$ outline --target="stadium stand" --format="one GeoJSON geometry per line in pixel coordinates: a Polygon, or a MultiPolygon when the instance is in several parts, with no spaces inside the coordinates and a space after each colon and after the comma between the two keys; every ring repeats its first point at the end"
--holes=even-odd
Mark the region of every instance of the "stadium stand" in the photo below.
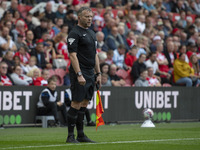
{"type": "MultiPolygon", "coordinates": [[[[196,1],[192,1],[192,2],[184,0],[172,1],[158,0],[152,1],[150,0],[144,1],[139,0],[138,3],[135,1],[125,0],[119,1],[115,0],[111,1],[107,1],[99,0],[99,2],[95,2],[86,0],[74,0],[70,1],[62,0],[44,0],[40,1],[36,0],[31,1],[19,0],[5,0],[0,3],[0,27],[2,30],[5,26],[9,28],[9,37],[4,37],[0,38],[0,59],[2,62],[6,51],[10,51],[10,50],[2,39],[6,40],[11,39],[16,46],[19,43],[15,40],[19,33],[19,36],[22,40],[23,45],[28,46],[28,51],[29,54],[38,42],[44,45],[43,50],[47,55],[48,46],[47,39],[51,39],[54,41],[55,34],[53,29],[55,25],[55,21],[53,16],[52,24],[47,24],[40,21],[45,19],[44,16],[48,17],[48,11],[52,12],[52,16],[57,15],[55,19],[59,19],[58,16],[62,17],[68,14],[75,22],[77,19],[77,10],[82,6],[90,6],[94,13],[93,25],[91,27],[96,33],[100,32],[103,33],[103,40],[98,40],[98,48],[97,53],[104,51],[111,51],[108,49],[105,50],[103,47],[110,47],[106,45],[111,43],[106,43],[107,39],[111,33],[111,28],[117,27],[119,33],[116,36],[115,44],[120,41],[126,46],[129,45],[126,49],[126,55],[134,45],[136,47],[137,51],[136,57],[138,58],[140,53],[146,53],[148,61],[148,56],[151,51],[156,51],[158,45],[163,45],[162,52],[167,58],[168,63],[171,69],[167,71],[169,79],[169,83],[162,86],[170,85],[175,86],[177,85],[173,79],[173,62],[179,55],[180,51],[182,51],[181,46],[186,45],[187,62],[190,63],[191,68],[192,67],[197,68],[191,65],[190,58],[193,54],[197,56],[198,62],[200,64],[200,18],[200,12],[198,8],[200,7],[200,2],[196,1]],[[26,39],[28,32],[25,31],[31,30],[35,31],[34,29],[41,25],[47,27],[40,33],[44,33],[41,39],[35,39],[38,37],[34,37],[33,44],[30,46],[26,39]],[[167,53],[167,46],[169,42],[175,43],[172,52],[167,53]],[[16,22],[23,22],[24,27],[15,28],[19,23],[16,22]],[[159,40],[155,41],[159,36],[159,40]],[[117,39],[117,38],[122,37],[124,38],[117,39]],[[173,56],[172,53],[176,55],[173,56]]],[[[58,77],[58,84],[59,86],[64,84],[64,78],[66,73],[68,73],[68,67],[64,69],[50,68],[54,64],[50,63],[47,67],[49,68],[50,76],[55,75],[58,77]]],[[[125,80],[127,86],[133,85],[132,79],[129,72],[131,67],[129,68],[120,68],[117,74],[125,80]]],[[[102,63],[109,61],[110,65],[113,63],[117,64],[116,60],[114,61],[107,57],[102,63]]],[[[197,69],[195,69],[195,73],[194,76],[199,77],[200,75],[199,70],[199,64],[197,69]]],[[[67,45],[64,46],[62,54],[68,54],[67,45]]],[[[53,58],[50,51],[48,57],[44,56],[46,61],[53,58]]],[[[13,51],[13,54],[18,53],[20,46],[19,44],[17,50],[13,51]]],[[[55,58],[60,58],[60,54],[56,53],[57,57],[55,58]]],[[[40,60],[41,55],[37,55],[37,59],[40,60]]],[[[58,52],[57,48],[54,44],[55,51],[58,52]]],[[[62,57],[68,61],[70,60],[64,57],[62,57]]],[[[34,33],[34,35],[41,34],[39,33],[34,33]]],[[[8,71],[10,75],[12,72],[8,71]]]]}

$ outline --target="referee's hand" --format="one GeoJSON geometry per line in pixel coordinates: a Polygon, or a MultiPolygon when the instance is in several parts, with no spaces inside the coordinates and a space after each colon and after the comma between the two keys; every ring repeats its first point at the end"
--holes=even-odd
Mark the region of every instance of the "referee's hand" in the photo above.
{"type": "Polygon", "coordinates": [[[85,85],[86,83],[86,82],[85,78],[81,75],[82,76],[78,76],[77,78],[80,85],[85,85]]]}

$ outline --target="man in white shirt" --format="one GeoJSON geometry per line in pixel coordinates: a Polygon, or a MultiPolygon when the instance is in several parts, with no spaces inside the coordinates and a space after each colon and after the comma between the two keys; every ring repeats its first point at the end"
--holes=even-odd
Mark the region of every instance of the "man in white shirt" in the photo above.
{"type": "Polygon", "coordinates": [[[114,49],[113,61],[116,65],[118,68],[123,68],[124,66],[124,57],[126,50],[125,46],[123,45],[119,45],[119,46],[115,51],[114,49]]]}
{"type": "Polygon", "coordinates": [[[10,51],[14,51],[13,52],[17,50],[17,48],[15,44],[9,35],[9,28],[7,27],[3,27],[1,36],[0,37],[0,48],[2,49],[2,53],[4,56],[6,52],[10,50],[10,51]]]}

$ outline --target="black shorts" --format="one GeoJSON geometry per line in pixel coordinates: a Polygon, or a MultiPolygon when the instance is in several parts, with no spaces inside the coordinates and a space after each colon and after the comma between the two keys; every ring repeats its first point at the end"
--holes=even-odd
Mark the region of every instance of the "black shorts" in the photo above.
{"type": "Polygon", "coordinates": [[[77,76],[74,71],[71,71],[70,69],[70,75],[71,89],[72,97],[72,101],[76,101],[81,102],[84,100],[91,100],[93,96],[94,93],[95,81],[94,71],[92,70],[81,70],[86,81],[86,84],[84,86],[79,84],[78,79],[77,81],[77,76]]]}

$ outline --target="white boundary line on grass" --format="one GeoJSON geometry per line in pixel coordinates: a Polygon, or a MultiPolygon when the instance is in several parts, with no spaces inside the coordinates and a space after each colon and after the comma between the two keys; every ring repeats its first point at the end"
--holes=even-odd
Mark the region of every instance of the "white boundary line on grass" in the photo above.
{"type": "Polygon", "coordinates": [[[73,146],[89,145],[109,144],[119,144],[134,143],[138,143],[159,142],[175,141],[185,141],[200,140],[200,138],[183,138],[181,139],[168,139],[152,140],[144,140],[128,141],[121,141],[111,142],[107,142],[91,143],[86,143],[70,144],[65,143],[67,144],[48,145],[34,146],[15,147],[1,148],[0,149],[19,149],[34,148],[40,148],[55,147],[59,147],[64,146],[62,147],[73,146]]]}

